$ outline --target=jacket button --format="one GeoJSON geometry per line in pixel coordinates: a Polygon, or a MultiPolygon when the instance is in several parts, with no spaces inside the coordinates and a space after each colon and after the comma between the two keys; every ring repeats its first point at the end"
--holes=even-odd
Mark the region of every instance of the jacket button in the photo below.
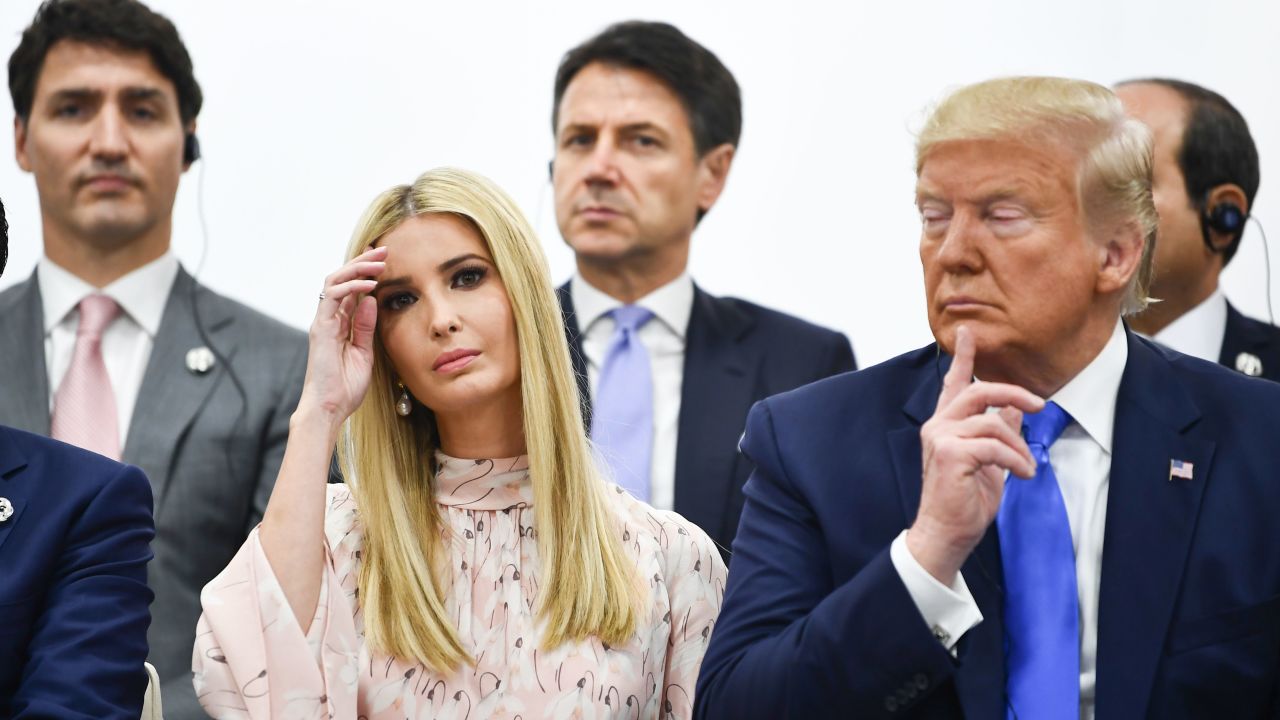
{"type": "Polygon", "coordinates": [[[929,682],[928,677],[924,674],[918,674],[913,678],[915,686],[918,690],[924,690],[928,688],[929,682]]]}
{"type": "Polygon", "coordinates": [[[896,712],[899,706],[898,701],[892,696],[890,696],[885,699],[884,705],[886,709],[891,713],[896,712]]]}

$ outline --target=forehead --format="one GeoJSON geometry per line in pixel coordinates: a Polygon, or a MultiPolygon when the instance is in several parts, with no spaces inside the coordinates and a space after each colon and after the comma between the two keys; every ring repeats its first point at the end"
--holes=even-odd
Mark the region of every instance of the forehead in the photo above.
{"type": "Polygon", "coordinates": [[[389,267],[401,264],[429,263],[433,265],[463,254],[473,253],[490,260],[490,253],[480,234],[469,221],[449,213],[425,213],[407,219],[382,236],[374,245],[389,247],[387,262],[389,267]]]}
{"type": "Polygon", "coordinates": [[[1118,87],[1115,92],[1122,102],[1127,113],[1151,129],[1158,153],[1174,152],[1180,147],[1190,108],[1189,104],[1177,91],[1162,85],[1151,83],[1133,83],[1118,87]]]}
{"type": "Polygon", "coordinates": [[[104,45],[62,40],[53,45],[45,57],[36,86],[35,97],[67,90],[87,90],[108,93],[127,88],[151,88],[160,90],[164,96],[176,102],[176,91],[172,82],[158,70],[147,52],[140,50],[130,50],[104,45]]]}
{"type": "Polygon", "coordinates": [[[679,96],[659,78],[645,71],[597,62],[587,65],[573,77],[561,98],[557,130],[571,124],[597,126],[610,124],[625,125],[648,123],[669,128],[682,127],[688,130],[688,118],[679,96]]]}
{"type": "Polygon", "coordinates": [[[922,164],[917,184],[917,199],[938,198],[953,201],[977,201],[994,196],[1014,196],[1040,200],[1075,199],[1078,159],[1070,149],[1059,144],[1042,142],[1032,143],[1011,139],[980,139],[942,142],[928,151],[922,164]]]}

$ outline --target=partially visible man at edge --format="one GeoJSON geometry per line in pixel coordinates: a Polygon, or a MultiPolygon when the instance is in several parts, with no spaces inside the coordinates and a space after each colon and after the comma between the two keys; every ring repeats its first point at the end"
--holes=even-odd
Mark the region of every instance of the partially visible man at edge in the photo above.
{"type": "Polygon", "coordinates": [[[144,469],[153,487],[157,538],[147,579],[155,595],[149,659],[161,676],[165,714],[172,720],[206,717],[194,695],[190,672],[200,591],[231,559],[265,509],[284,450],[289,419],[300,394],[307,349],[305,335],[198,285],[171,251],[172,211],[180,177],[200,155],[194,132],[202,98],[190,58],[173,24],[135,0],[50,0],[40,6],[9,61],[9,86],[15,110],[14,135],[18,165],[34,175],[39,199],[44,253],[32,277],[0,293],[0,415],[0,422],[76,444],[144,469]]]}
{"type": "Polygon", "coordinates": [[[1222,364],[1251,376],[1280,381],[1280,328],[1245,316],[1228,301],[1219,287],[1220,276],[1237,252],[1260,185],[1259,154],[1244,118],[1230,102],[1216,92],[1181,80],[1154,78],[1122,82],[1114,88],[1129,113],[1152,129],[1155,145],[1153,191],[1159,218],[1159,233],[1151,295],[1160,300],[1130,319],[1132,328],[1178,351],[1222,364]]]}
{"type": "Polygon", "coordinates": [[[631,21],[614,25],[565,54],[556,74],[552,123],[556,146],[552,169],[558,227],[577,258],[577,274],[558,290],[590,431],[620,485],[658,509],[672,509],[704,529],[726,554],[737,527],[750,464],[737,450],[747,412],[755,400],[857,367],[846,336],[743,300],[711,296],[694,283],[687,270],[692,233],[723,191],[738,144],[742,121],[741,97],[735,78],[712,52],[666,23],[631,21]]]}

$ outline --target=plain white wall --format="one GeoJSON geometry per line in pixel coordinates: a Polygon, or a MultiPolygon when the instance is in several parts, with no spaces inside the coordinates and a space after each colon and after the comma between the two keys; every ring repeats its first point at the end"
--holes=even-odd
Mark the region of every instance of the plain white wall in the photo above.
{"type": "MultiPolygon", "coordinates": [[[[1280,166],[1279,2],[1123,0],[846,3],[800,1],[750,4],[725,0],[656,0],[642,4],[573,0],[540,2],[416,2],[412,0],[154,0],[150,5],[175,21],[187,44],[206,97],[198,131],[205,158],[183,180],[177,202],[174,245],[189,270],[198,264],[202,243],[197,209],[201,172],[210,243],[201,281],[298,327],[309,325],[323,277],[335,267],[360,212],[377,192],[437,165],[458,165],[488,174],[516,198],[541,234],[557,283],[572,271],[572,259],[556,229],[546,166],[552,151],[550,120],[552,79],[562,52],[614,21],[636,17],[671,21],[718,54],[743,86],[745,123],[741,146],[726,192],[695,235],[691,273],[710,292],[745,297],[844,331],[852,338],[861,365],[877,362],[930,341],[916,249],[919,225],[913,205],[912,133],[929,103],[957,85],[1005,74],[1056,74],[1109,83],[1133,76],[1164,75],[1196,81],[1222,93],[1240,108],[1252,127],[1265,170],[1254,213],[1272,228],[1273,248],[1280,254],[1280,192],[1271,171],[1280,166]]],[[[0,191],[11,221],[11,262],[0,287],[26,277],[40,252],[40,226],[34,184],[13,162],[12,131],[0,141],[0,191]]],[[[1263,247],[1253,224],[1224,280],[1228,295],[1249,314],[1266,317],[1263,247]]],[[[38,0],[5,0],[0,5],[0,57],[7,59],[38,0]]],[[[1280,303],[1279,272],[1272,285],[1280,303]]]]}

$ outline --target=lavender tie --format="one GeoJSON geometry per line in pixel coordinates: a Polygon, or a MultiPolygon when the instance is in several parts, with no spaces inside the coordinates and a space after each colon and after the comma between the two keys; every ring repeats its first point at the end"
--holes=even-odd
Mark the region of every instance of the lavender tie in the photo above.
{"type": "Polygon", "coordinates": [[[106,369],[101,348],[102,335],[107,326],[119,315],[120,308],[112,298],[99,294],[84,297],[79,304],[80,316],[71,363],[59,386],[55,398],[51,430],[51,437],[115,459],[120,459],[120,443],[116,400],[106,369]]]}
{"type": "Polygon", "coordinates": [[[653,433],[653,385],[648,354],[637,334],[639,329],[654,316],[652,312],[639,306],[626,305],[609,312],[617,324],[599,376],[592,418],[592,439],[613,471],[615,481],[637,498],[647,502],[650,495],[650,468],[653,433]]]}

